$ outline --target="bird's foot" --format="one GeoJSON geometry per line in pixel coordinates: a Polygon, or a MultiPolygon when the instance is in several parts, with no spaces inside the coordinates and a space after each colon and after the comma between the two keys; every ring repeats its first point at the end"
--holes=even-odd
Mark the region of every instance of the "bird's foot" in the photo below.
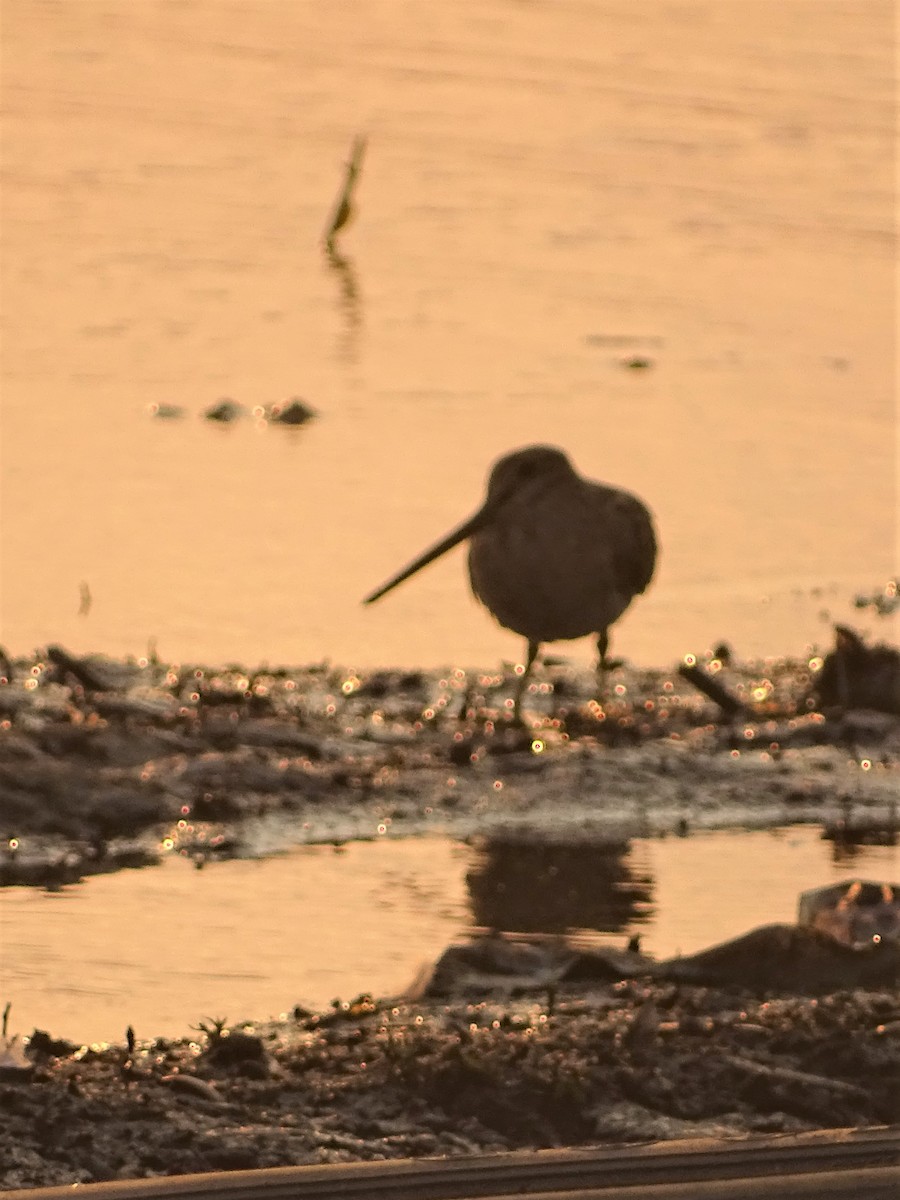
{"type": "Polygon", "coordinates": [[[625,659],[619,658],[605,658],[600,660],[598,667],[598,674],[603,675],[613,670],[619,669],[625,665],[625,659]]]}

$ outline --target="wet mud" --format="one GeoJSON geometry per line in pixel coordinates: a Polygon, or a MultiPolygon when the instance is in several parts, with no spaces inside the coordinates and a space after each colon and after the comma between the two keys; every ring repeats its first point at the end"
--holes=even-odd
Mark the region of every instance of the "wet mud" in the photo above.
{"type": "MultiPolygon", "coordinates": [[[[182,1041],[127,1031],[120,1046],[75,1046],[38,1030],[25,1037],[7,1012],[0,1049],[0,1107],[5,1111],[0,1186],[9,1188],[301,1163],[451,1154],[877,1124],[900,1120],[900,1008],[896,901],[890,888],[866,885],[851,895],[805,897],[801,925],[767,927],[689,958],[653,963],[634,944],[618,952],[586,950],[561,937],[485,938],[447,949],[401,999],[355,998],[319,1014],[298,1009],[283,1023],[232,1027],[214,1014],[182,1041]]],[[[96,872],[183,853],[196,861],[248,852],[246,829],[274,813],[286,838],[321,842],[441,829],[462,836],[500,832],[511,848],[523,832],[570,844],[703,828],[810,821],[838,842],[895,840],[896,765],[900,740],[888,651],[877,659],[883,683],[853,707],[860,646],[844,643],[844,661],[732,663],[724,651],[684,672],[616,669],[599,692],[593,676],[551,659],[535,674],[521,726],[510,719],[514,678],[475,672],[357,674],[332,667],[245,670],[74,658],[57,646],[38,659],[5,663],[0,695],[0,881],[54,887],[96,872]]]]}
{"type": "Polygon", "coordinates": [[[720,1137],[890,1123],[900,1119],[900,1003],[896,989],[843,990],[810,997],[737,987],[674,983],[640,975],[612,982],[580,981],[454,1000],[377,1001],[365,996],[317,1015],[297,1010],[287,1023],[226,1030],[210,1020],[190,1040],[80,1049],[37,1034],[16,1068],[0,1072],[0,1100],[4,1113],[2,1186],[9,1188],[280,1165],[492,1152],[519,1148],[643,1142],[694,1136],[720,1137]]]}
{"type": "Polygon", "coordinates": [[[157,861],[171,851],[196,859],[247,853],[247,822],[278,813],[285,842],[328,841],[440,831],[456,836],[527,833],[571,843],[707,828],[816,822],[837,839],[881,840],[894,837],[900,727],[894,706],[900,673],[900,655],[889,647],[875,651],[875,672],[867,672],[866,647],[840,644],[826,660],[732,663],[723,647],[719,657],[663,672],[618,668],[599,686],[593,674],[551,659],[538,670],[525,699],[525,723],[511,720],[515,676],[453,669],[442,673],[354,672],[330,666],[248,670],[73,657],[57,646],[31,662],[3,660],[0,707],[0,882],[58,886],[92,873],[157,861]],[[849,703],[863,693],[867,708],[849,703]]]}

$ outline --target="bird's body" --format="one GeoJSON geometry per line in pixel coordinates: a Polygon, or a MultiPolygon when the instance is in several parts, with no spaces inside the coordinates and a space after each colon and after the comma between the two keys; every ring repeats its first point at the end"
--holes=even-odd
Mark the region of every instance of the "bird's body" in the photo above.
{"type": "Polygon", "coordinates": [[[490,477],[487,503],[498,496],[497,517],[470,536],[469,571],[473,592],[503,626],[537,643],[579,638],[606,630],[625,611],[634,595],[643,591],[651,579],[655,556],[655,541],[649,513],[640,501],[624,491],[581,478],[561,452],[548,447],[531,447],[500,459],[490,477]]]}
{"type": "Polygon", "coordinates": [[[563,451],[547,446],[530,446],[504,456],[492,467],[485,503],[478,512],[365,600],[370,603],[465,538],[470,539],[468,564],[472,591],[501,625],[525,637],[529,643],[526,675],[542,643],[596,634],[602,666],[606,663],[609,626],[621,616],[635,595],[644,591],[652,578],[656,556],[656,542],[650,513],[641,501],[626,491],[580,477],[563,451]]]}

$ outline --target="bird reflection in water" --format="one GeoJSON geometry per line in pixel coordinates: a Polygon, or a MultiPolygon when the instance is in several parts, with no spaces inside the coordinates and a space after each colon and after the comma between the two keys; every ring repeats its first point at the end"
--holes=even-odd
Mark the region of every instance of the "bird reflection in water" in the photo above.
{"type": "Polygon", "coordinates": [[[650,875],[629,863],[630,843],[606,844],[556,844],[490,837],[478,842],[466,877],[475,925],[507,932],[554,934],[583,929],[608,933],[632,932],[634,926],[645,923],[653,914],[653,881],[650,875]]]}

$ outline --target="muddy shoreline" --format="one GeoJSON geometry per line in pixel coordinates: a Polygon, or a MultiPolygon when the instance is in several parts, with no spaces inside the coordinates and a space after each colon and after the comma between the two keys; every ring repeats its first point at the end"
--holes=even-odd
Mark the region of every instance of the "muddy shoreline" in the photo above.
{"type": "Polygon", "coordinates": [[[730,663],[721,658],[694,665],[712,698],[678,671],[617,669],[598,703],[594,675],[552,660],[538,672],[526,703],[525,726],[510,722],[511,686],[500,672],[354,672],[330,666],[250,671],[69,656],[55,647],[39,659],[8,662],[0,692],[0,882],[50,886],[175,852],[197,859],[245,853],[247,824],[279,815],[279,835],[292,842],[327,842],[439,831],[460,837],[496,831],[534,833],[564,841],[604,840],[695,829],[819,822],[836,837],[867,838],[894,826],[900,722],[890,709],[896,684],[889,680],[884,711],[819,702],[815,685],[829,674],[829,660],[730,663]]]}
{"type": "Polygon", "coordinates": [[[900,1122],[900,1006],[896,989],[839,991],[814,997],[663,982],[638,977],[605,984],[576,982],[555,989],[462,1001],[379,1002],[365,996],[318,1015],[297,1010],[287,1023],[220,1030],[208,1022],[189,1039],[81,1049],[36,1033],[18,1071],[0,1071],[0,1099],[4,1112],[2,1187],[10,1188],[307,1163],[485,1153],[519,1148],[638,1143],[696,1136],[723,1137],[900,1122]]]}
{"type": "MultiPolygon", "coordinates": [[[[599,702],[591,675],[552,660],[536,674],[524,728],[509,721],[510,686],[499,672],[355,673],[326,665],[254,672],[53,654],[10,663],[0,691],[0,818],[4,834],[1,882],[59,887],[92,873],[181,853],[195,860],[248,853],[248,830],[275,818],[279,837],[324,842],[441,830],[459,836],[490,832],[581,842],[698,829],[811,822],[839,842],[896,839],[895,806],[900,725],[894,712],[846,705],[818,688],[828,661],[731,663],[724,656],[695,665],[710,685],[701,691],[686,673],[619,668],[599,702]]],[[[895,944],[871,961],[845,955],[821,931],[766,930],[691,971],[626,956],[597,965],[556,946],[535,977],[503,966],[497,979],[470,957],[444,958],[417,992],[393,1001],[364,996],[316,1014],[297,1009],[284,1023],[229,1027],[209,1021],[184,1040],[144,1039],[116,1046],[75,1046],[41,1031],[17,1030],[13,1013],[0,1050],[0,1102],[5,1110],[3,1188],[225,1169],[772,1132],[900,1121],[900,1011],[895,944]]]]}

